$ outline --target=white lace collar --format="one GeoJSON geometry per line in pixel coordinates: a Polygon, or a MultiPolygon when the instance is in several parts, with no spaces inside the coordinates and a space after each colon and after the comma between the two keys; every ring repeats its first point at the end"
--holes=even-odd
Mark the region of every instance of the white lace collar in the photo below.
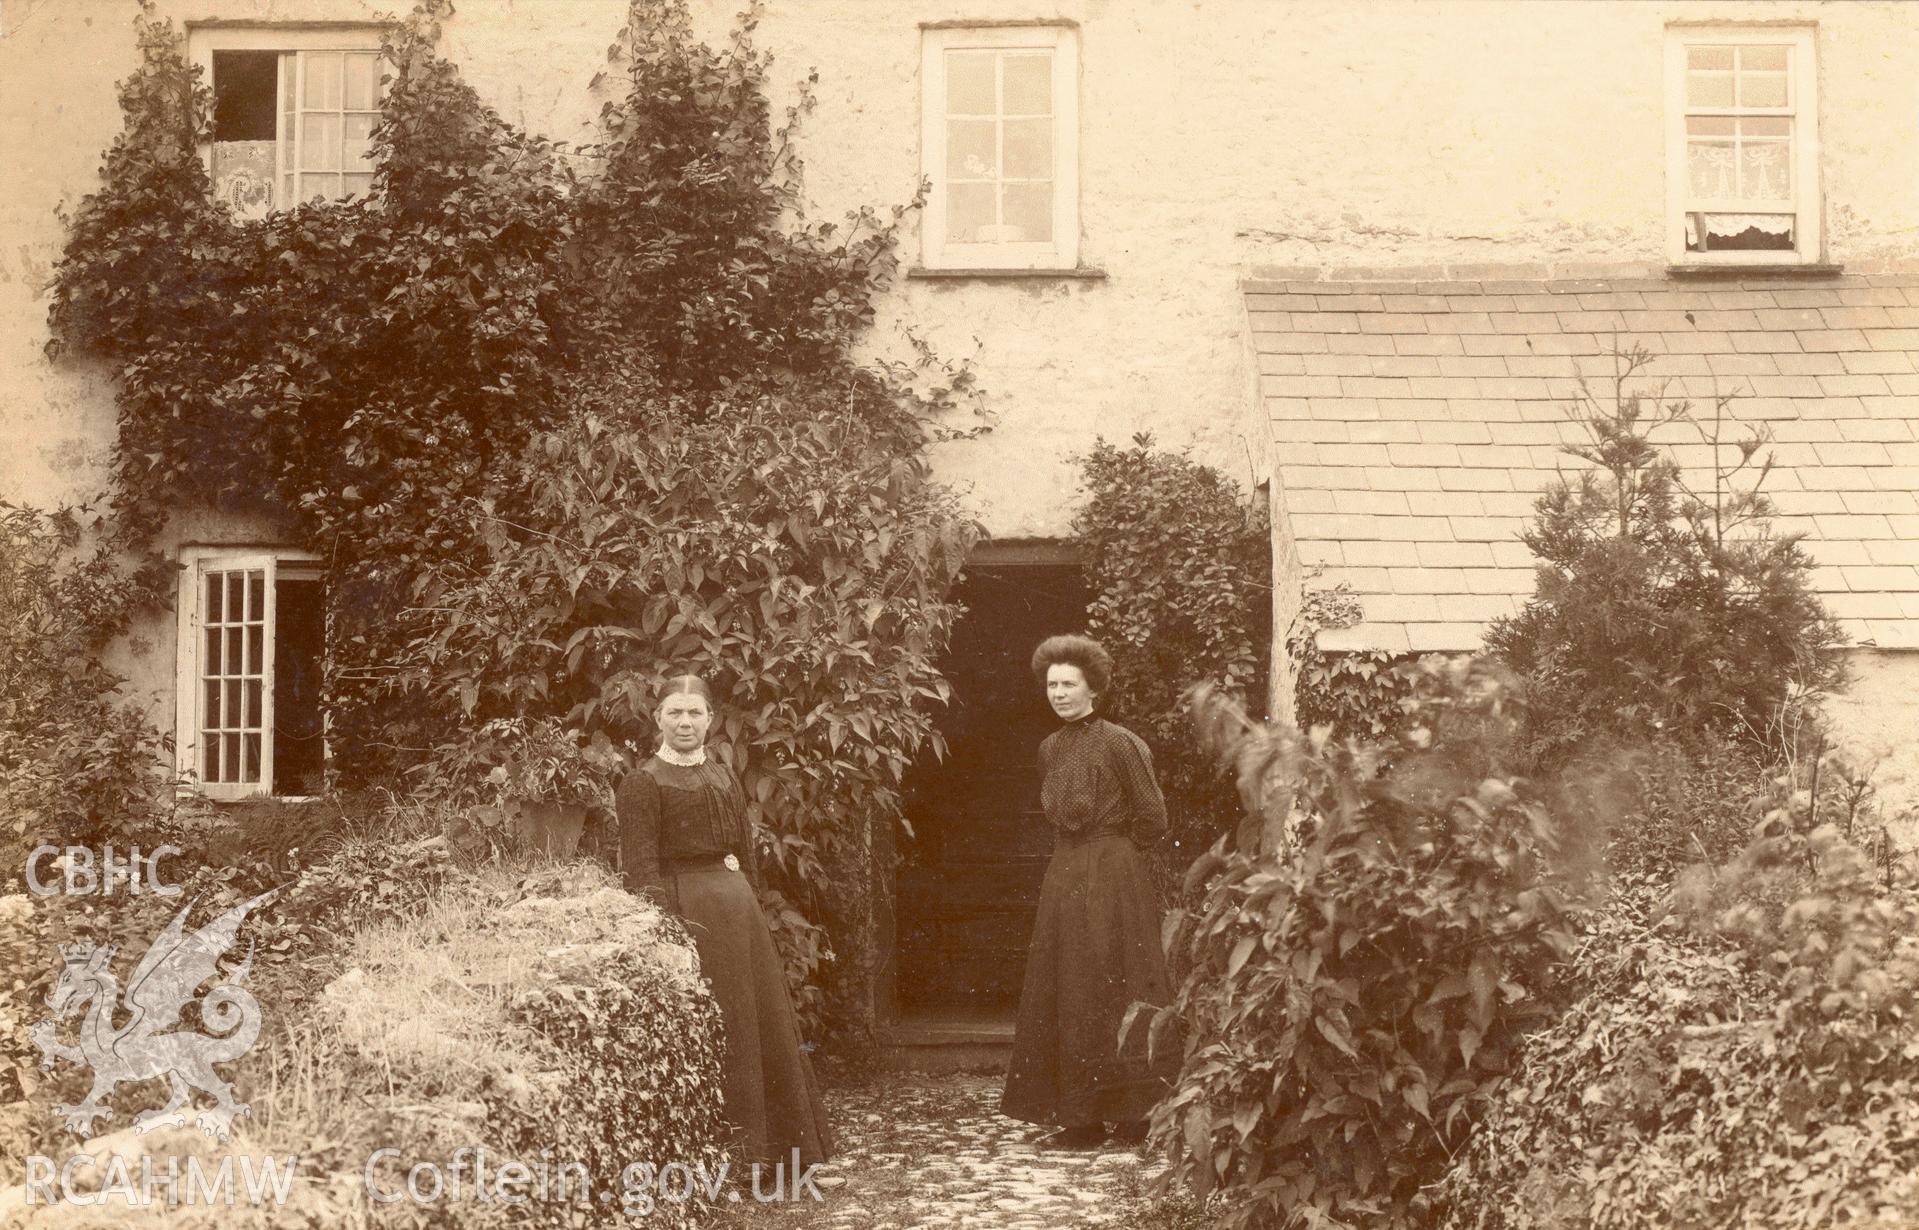
{"type": "Polygon", "coordinates": [[[684,767],[693,767],[706,763],[706,754],[703,746],[690,753],[681,753],[663,742],[656,754],[661,759],[667,763],[684,767]]]}

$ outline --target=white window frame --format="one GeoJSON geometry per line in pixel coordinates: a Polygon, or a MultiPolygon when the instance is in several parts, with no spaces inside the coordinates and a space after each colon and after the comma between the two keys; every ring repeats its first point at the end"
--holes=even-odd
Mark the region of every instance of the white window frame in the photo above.
{"type": "MultiPolygon", "coordinates": [[[[360,53],[379,50],[386,26],[364,23],[304,23],[296,25],[250,24],[187,24],[188,60],[202,69],[202,83],[213,86],[214,53],[237,51],[292,53],[297,57],[313,52],[360,53]]],[[[278,131],[286,116],[283,101],[285,84],[282,80],[275,90],[276,141],[275,166],[271,197],[273,210],[291,209],[301,203],[299,177],[303,170],[294,154],[299,145],[299,134],[278,131]],[[286,180],[290,172],[296,177],[291,200],[287,199],[286,180]]],[[[213,140],[199,145],[199,153],[209,175],[213,174],[213,140]]],[[[296,118],[304,112],[304,74],[296,71],[296,118]]],[[[384,94],[377,75],[381,62],[376,62],[375,105],[384,94]]]]}
{"type": "Polygon", "coordinates": [[[1069,23],[994,24],[922,27],[921,170],[931,187],[922,221],[922,263],[928,269],[1076,269],[1079,235],[1078,109],[1079,77],[1078,29],[1069,23]],[[1054,186],[1052,240],[1047,242],[956,243],[946,240],[947,214],[945,175],[947,149],[945,53],[958,50],[1044,50],[1052,52],[1054,186]]]}
{"type": "Polygon", "coordinates": [[[178,549],[182,568],[178,583],[176,613],[177,640],[176,673],[175,769],[183,790],[197,792],[217,802],[266,797],[296,800],[309,796],[274,795],[273,759],[276,602],[276,582],[282,569],[319,575],[322,557],[310,551],[272,546],[225,546],[189,544],[178,549]],[[208,573],[258,569],[264,573],[260,781],[256,783],[208,783],[200,780],[200,734],[204,693],[201,674],[205,617],[203,604],[208,573]]]}
{"type": "Polygon", "coordinates": [[[1669,264],[1783,265],[1821,263],[1823,256],[1822,198],[1818,128],[1817,53],[1816,27],[1809,25],[1732,25],[1676,23],[1666,27],[1665,78],[1668,168],[1667,248],[1669,264]],[[1692,196],[1687,151],[1686,119],[1690,113],[1712,113],[1718,109],[1701,108],[1689,113],[1687,94],[1687,47],[1696,46],[1786,45],[1791,48],[1788,75],[1788,107],[1761,112],[1792,117],[1791,159],[1792,205],[1793,223],[1795,244],[1793,250],[1743,250],[1690,252],[1685,245],[1688,212],[1741,213],[1770,212],[1752,208],[1752,202],[1695,200],[1692,196]]]}

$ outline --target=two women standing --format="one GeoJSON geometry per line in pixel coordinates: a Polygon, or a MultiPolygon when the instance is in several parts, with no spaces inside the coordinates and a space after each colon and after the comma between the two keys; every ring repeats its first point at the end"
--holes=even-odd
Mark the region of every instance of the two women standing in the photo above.
{"type": "MultiPolygon", "coordinates": [[[[1063,727],[1040,743],[1041,802],[1057,840],[1042,886],[1001,1110],[1010,1117],[1063,1128],[1058,1142],[1073,1148],[1094,1144],[1111,1128],[1123,1138],[1139,1139],[1152,1108],[1169,1090],[1177,1064],[1171,1053],[1148,1058],[1144,1028],[1120,1042],[1120,1024],[1134,1002],[1164,1005],[1170,998],[1154,890],[1140,851],[1167,831],[1166,815],[1147,747],[1136,735],[1094,713],[1110,682],[1111,658],[1086,637],[1062,636],[1043,641],[1031,662],[1063,727]]],[[[662,740],[658,753],[625,777],[616,796],[627,887],[647,893],[686,922],[720,1011],[727,1044],[722,1101],[741,1153],[749,1161],[778,1161],[798,1148],[802,1162],[826,1158],[829,1135],[776,948],[756,900],[757,862],[739,782],[703,748],[713,715],[710,691],[697,675],[668,680],[655,713],[662,740]]]]}

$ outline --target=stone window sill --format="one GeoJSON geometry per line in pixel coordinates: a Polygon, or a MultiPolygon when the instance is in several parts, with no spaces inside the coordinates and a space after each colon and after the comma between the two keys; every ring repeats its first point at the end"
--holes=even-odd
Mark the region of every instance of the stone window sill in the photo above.
{"type": "Polygon", "coordinates": [[[932,268],[915,266],[907,268],[906,275],[909,279],[938,280],[1103,280],[1108,276],[1105,270],[1091,267],[1056,268],[932,268]]]}
{"type": "Polygon", "coordinates": [[[1754,277],[1822,279],[1840,276],[1845,266],[1838,264],[1775,264],[1713,263],[1713,264],[1668,265],[1667,274],[1671,278],[1685,280],[1731,279],[1754,277]]]}

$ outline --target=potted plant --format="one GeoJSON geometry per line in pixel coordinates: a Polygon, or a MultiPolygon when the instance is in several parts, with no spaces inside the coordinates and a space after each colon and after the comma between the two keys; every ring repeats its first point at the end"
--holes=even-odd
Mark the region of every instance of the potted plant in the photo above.
{"type": "Polygon", "coordinates": [[[563,858],[579,852],[581,837],[591,811],[611,812],[614,783],[625,762],[619,751],[602,733],[585,742],[577,732],[550,718],[510,718],[490,720],[475,733],[470,762],[475,769],[486,767],[474,816],[494,844],[523,844],[563,858]]]}

